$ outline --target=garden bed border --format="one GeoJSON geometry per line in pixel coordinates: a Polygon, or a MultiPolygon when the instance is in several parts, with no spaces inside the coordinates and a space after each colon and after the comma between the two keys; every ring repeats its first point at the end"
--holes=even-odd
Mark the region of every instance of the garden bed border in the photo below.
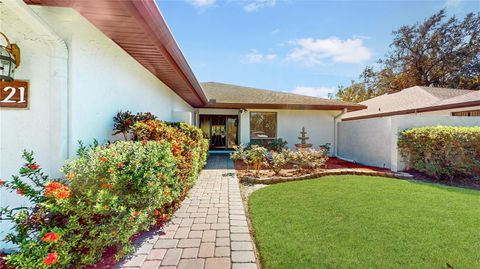
{"type": "Polygon", "coordinates": [[[414,178],[411,174],[402,172],[396,172],[384,171],[386,172],[378,171],[364,171],[352,169],[338,169],[330,171],[325,171],[317,172],[310,174],[298,176],[284,177],[274,177],[260,178],[249,176],[244,176],[239,178],[241,183],[260,184],[274,184],[295,181],[305,180],[318,178],[326,176],[345,175],[354,175],[375,176],[379,176],[391,178],[404,179],[412,179],[414,178]]]}

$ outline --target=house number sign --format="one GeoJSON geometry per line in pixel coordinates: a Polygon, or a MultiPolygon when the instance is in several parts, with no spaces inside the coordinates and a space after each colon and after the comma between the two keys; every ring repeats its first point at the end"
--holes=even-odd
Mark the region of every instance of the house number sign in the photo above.
{"type": "Polygon", "coordinates": [[[21,108],[28,108],[28,81],[20,81],[4,82],[0,81],[0,107],[21,108]]]}

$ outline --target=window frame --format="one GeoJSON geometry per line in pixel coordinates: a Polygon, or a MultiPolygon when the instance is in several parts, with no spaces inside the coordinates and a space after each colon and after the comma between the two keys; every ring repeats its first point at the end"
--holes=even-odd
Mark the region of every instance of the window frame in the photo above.
{"type": "Polygon", "coordinates": [[[249,111],[249,133],[250,141],[255,140],[274,140],[278,138],[278,127],[279,129],[278,122],[279,124],[278,116],[278,112],[276,111],[249,111]],[[251,126],[252,122],[252,113],[271,113],[275,114],[275,122],[276,120],[275,127],[275,136],[273,137],[262,138],[256,137],[257,138],[252,137],[252,130],[251,126]]]}

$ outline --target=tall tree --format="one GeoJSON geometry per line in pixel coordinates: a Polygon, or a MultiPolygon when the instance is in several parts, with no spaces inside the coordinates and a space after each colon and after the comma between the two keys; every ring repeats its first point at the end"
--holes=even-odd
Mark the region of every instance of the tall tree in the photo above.
{"type": "Polygon", "coordinates": [[[344,88],[340,86],[337,98],[347,101],[362,101],[386,93],[395,92],[416,85],[480,90],[480,14],[468,13],[462,21],[453,16],[447,20],[445,10],[441,10],[422,23],[418,23],[410,26],[404,26],[393,32],[394,38],[390,46],[390,50],[384,59],[379,60],[380,69],[376,71],[367,66],[360,76],[360,82],[352,81],[352,85],[344,88]],[[368,74],[366,81],[364,76],[368,74]]]}

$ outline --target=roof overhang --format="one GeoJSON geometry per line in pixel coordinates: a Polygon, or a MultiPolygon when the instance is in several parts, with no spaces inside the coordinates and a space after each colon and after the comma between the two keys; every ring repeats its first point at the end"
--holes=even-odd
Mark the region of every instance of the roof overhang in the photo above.
{"type": "Polygon", "coordinates": [[[300,104],[273,104],[251,103],[211,103],[207,105],[206,104],[205,108],[231,109],[280,109],[303,110],[342,110],[346,108],[348,112],[364,109],[367,107],[363,105],[353,105],[349,106],[339,105],[322,105],[300,104]]]}
{"type": "Polygon", "coordinates": [[[343,118],[342,121],[347,121],[364,119],[384,117],[390,116],[411,114],[434,111],[451,109],[469,107],[476,106],[480,106],[480,100],[473,101],[459,103],[441,105],[412,109],[389,112],[374,114],[358,116],[346,118],[343,118]]]}
{"type": "Polygon", "coordinates": [[[26,4],[61,7],[69,7],[74,9],[82,15],[147,69],[193,107],[202,107],[209,102],[177,44],[154,0],[28,0],[24,0],[26,4]]]}

